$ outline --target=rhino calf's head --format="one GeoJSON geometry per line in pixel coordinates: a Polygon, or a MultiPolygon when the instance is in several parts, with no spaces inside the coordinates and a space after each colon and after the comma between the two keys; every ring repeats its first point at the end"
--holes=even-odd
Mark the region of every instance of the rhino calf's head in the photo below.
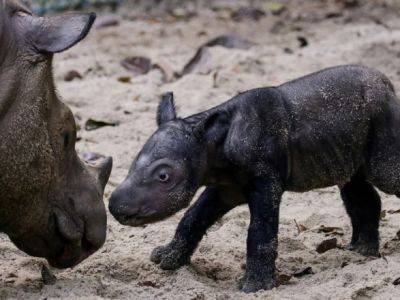
{"type": "Polygon", "coordinates": [[[93,253],[104,244],[106,233],[106,215],[103,200],[103,192],[111,171],[112,159],[106,158],[95,166],[87,165],[79,159],[75,150],[76,134],[76,126],[72,113],[59,99],[55,91],[52,72],[52,64],[53,54],[70,48],[83,39],[88,33],[95,19],[95,14],[67,14],[49,17],[39,17],[32,14],[27,8],[17,1],[9,0],[0,0],[0,192],[0,231],[5,232],[18,247],[30,255],[47,258],[51,265],[60,268],[72,267],[93,253]]]}
{"type": "Polygon", "coordinates": [[[176,116],[172,93],[168,93],[163,98],[158,109],[157,121],[159,128],[148,140],[133,163],[126,178],[116,189],[111,196],[109,204],[109,210],[118,221],[124,225],[137,226],[158,221],[170,216],[188,205],[197,190],[204,182],[204,178],[209,167],[208,163],[209,159],[214,153],[216,143],[228,129],[220,120],[220,113],[195,115],[186,119],[181,119],[176,116]]]}

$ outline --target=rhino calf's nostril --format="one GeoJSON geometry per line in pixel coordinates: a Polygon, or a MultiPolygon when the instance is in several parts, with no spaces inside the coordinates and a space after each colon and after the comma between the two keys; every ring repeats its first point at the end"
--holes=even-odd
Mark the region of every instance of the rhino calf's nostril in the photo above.
{"type": "Polygon", "coordinates": [[[126,190],[122,189],[116,189],[112,194],[109,201],[109,210],[112,215],[120,222],[123,222],[130,218],[135,217],[138,213],[138,208],[133,205],[130,200],[130,198],[126,190]]]}
{"type": "Polygon", "coordinates": [[[111,196],[109,203],[109,210],[112,215],[116,218],[121,215],[121,209],[120,205],[118,205],[116,200],[115,197],[111,196]]]}

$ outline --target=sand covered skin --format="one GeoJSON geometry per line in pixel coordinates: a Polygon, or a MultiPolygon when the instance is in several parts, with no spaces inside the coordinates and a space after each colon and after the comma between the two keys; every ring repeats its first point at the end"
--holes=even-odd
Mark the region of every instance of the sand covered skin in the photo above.
{"type": "MultiPolygon", "coordinates": [[[[105,204],[111,192],[124,178],[134,157],[155,128],[155,112],[161,94],[167,91],[174,91],[179,114],[185,116],[201,111],[227,100],[241,91],[260,86],[276,85],[317,70],[340,64],[356,63],[376,68],[386,74],[400,92],[400,20],[394,2],[372,1],[375,5],[342,8],[347,1],[319,1],[291,4],[285,3],[285,9],[276,16],[269,12],[258,21],[244,20],[238,23],[230,19],[231,12],[247,2],[214,1],[219,10],[199,9],[197,15],[186,20],[178,10],[171,14],[155,11],[153,17],[145,17],[140,11],[129,7],[120,9],[113,17],[119,19],[119,25],[95,29],[84,42],[64,54],[56,56],[55,69],[58,92],[73,111],[80,128],[77,148],[81,154],[90,151],[113,156],[115,165],[106,193],[105,204]],[[200,45],[221,34],[236,34],[258,44],[248,49],[229,49],[218,46],[208,49],[206,62],[197,71],[166,83],[165,76],[157,67],[144,75],[134,75],[120,65],[121,60],[134,56],[146,56],[155,64],[160,64],[167,73],[179,73],[195,53],[200,45]],[[85,130],[85,123],[89,118],[120,124],[91,131],[85,130]],[[83,78],[66,82],[63,77],[71,70],[79,72],[83,78]]],[[[169,242],[183,212],[165,221],[142,228],[123,227],[109,215],[107,242],[101,250],[74,269],[54,272],[58,279],[54,285],[44,286],[41,277],[42,260],[29,257],[17,250],[5,236],[0,237],[0,298],[63,298],[198,299],[239,299],[243,298],[294,299],[399,299],[400,285],[393,285],[393,281],[400,276],[400,241],[395,234],[400,228],[400,200],[393,196],[382,195],[383,211],[380,232],[382,258],[369,258],[337,248],[320,254],[315,249],[325,239],[336,238],[340,246],[350,241],[351,227],[336,187],[301,194],[285,193],[281,207],[278,268],[281,274],[289,275],[311,267],[314,274],[291,278],[289,282],[275,289],[248,295],[239,292],[236,282],[244,273],[243,267],[246,255],[246,240],[249,212],[245,206],[235,209],[213,226],[193,256],[191,265],[176,271],[163,271],[149,261],[150,252],[155,247],[169,242]],[[321,226],[340,227],[334,230],[322,230],[321,226]]]]}

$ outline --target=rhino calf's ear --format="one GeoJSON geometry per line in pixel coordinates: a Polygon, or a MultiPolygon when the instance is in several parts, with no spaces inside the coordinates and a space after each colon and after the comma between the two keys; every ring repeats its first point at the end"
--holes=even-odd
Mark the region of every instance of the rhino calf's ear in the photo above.
{"type": "Polygon", "coordinates": [[[227,133],[229,129],[230,125],[230,119],[228,113],[224,111],[217,111],[212,113],[202,120],[197,124],[196,124],[193,132],[195,136],[199,139],[212,144],[217,144],[223,140],[227,133]]]}
{"type": "Polygon", "coordinates": [[[41,53],[56,53],[64,51],[72,47],[86,37],[90,30],[96,18],[96,14],[92,13],[68,13],[63,15],[48,17],[40,17],[29,15],[24,16],[24,20],[20,20],[24,23],[26,30],[26,36],[29,41],[36,50],[41,53]]]}
{"type": "Polygon", "coordinates": [[[160,126],[163,124],[176,119],[177,118],[176,113],[174,102],[174,97],[172,92],[168,92],[162,96],[162,99],[158,107],[157,114],[157,125],[160,126]]]}

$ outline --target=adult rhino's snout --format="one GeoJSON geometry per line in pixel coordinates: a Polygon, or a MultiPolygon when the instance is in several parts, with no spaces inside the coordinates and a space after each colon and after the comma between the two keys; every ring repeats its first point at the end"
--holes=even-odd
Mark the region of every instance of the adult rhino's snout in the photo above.
{"type": "Polygon", "coordinates": [[[86,163],[86,170],[89,172],[83,172],[76,177],[76,181],[70,181],[71,190],[76,191],[68,195],[68,201],[63,201],[63,205],[58,209],[55,210],[55,218],[57,231],[62,238],[63,243],[57,252],[49,258],[50,264],[58,268],[66,268],[74,266],[94,253],[104,244],[106,237],[107,218],[103,200],[103,192],[111,173],[113,162],[112,157],[104,157],[100,155],[90,153],[83,156],[86,163]]]}

